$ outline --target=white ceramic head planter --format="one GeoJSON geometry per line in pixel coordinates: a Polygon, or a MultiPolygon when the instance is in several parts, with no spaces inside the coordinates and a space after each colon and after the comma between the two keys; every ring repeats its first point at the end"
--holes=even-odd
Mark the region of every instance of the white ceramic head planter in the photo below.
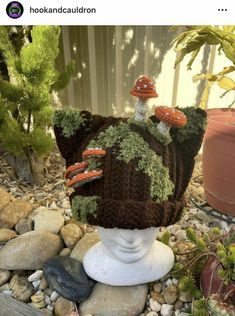
{"type": "Polygon", "coordinates": [[[83,264],[86,272],[91,278],[106,284],[118,286],[130,286],[154,281],[159,279],[168,273],[174,265],[174,254],[170,248],[156,240],[158,229],[153,227],[141,230],[137,229],[131,230],[113,228],[109,229],[98,227],[98,231],[100,235],[101,241],[91,248],[87,253],[84,258],[83,264]]]}

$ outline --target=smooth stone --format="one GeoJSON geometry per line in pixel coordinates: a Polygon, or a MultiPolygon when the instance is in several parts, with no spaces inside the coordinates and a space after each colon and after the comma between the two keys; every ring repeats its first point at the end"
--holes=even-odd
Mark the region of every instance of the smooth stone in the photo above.
{"type": "Polygon", "coordinates": [[[161,304],[155,300],[151,298],[150,297],[149,304],[152,311],[159,312],[161,309],[161,304]]]}
{"type": "Polygon", "coordinates": [[[162,294],[164,298],[166,303],[169,304],[173,304],[177,301],[178,297],[178,290],[176,286],[175,285],[171,285],[169,286],[163,290],[162,294]]]}
{"type": "Polygon", "coordinates": [[[7,270],[37,270],[42,268],[44,262],[50,258],[57,255],[61,250],[63,248],[63,244],[60,237],[56,235],[46,231],[32,231],[19,236],[16,238],[8,242],[4,247],[0,249],[0,268],[7,270]]]}
{"type": "Polygon", "coordinates": [[[0,212],[0,228],[12,228],[22,219],[27,217],[31,212],[33,208],[32,204],[30,202],[22,200],[16,200],[16,201],[8,203],[0,212]]]}
{"type": "Polygon", "coordinates": [[[42,270],[38,270],[32,274],[28,277],[28,281],[32,282],[35,281],[39,280],[41,279],[43,275],[43,271],[42,270]]]}
{"type": "Polygon", "coordinates": [[[68,257],[62,256],[57,256],[46,261],[43,266],[44,276],[48,283],[50,287],[58,293],[63,297],[69,300],[79,302],[85,299],[90,295],[92,288],[92,282],[87,276],[85,272],[82,264],[76,260],[68,257]]]}
{"type": "Polygon", "coordinates": [[[44,301],[45,296],[43,292],[38,292],[40,293],[37,293],[31,296],[31,299],[33,303],[38,303],[42,301],[44,301]]]}
{"type": "Polygon", "coordinates": [[[91,233],[87,233],[83,238],[79,240],[73,249],[70,255],[70,257],[82,262],[85,255],[90,248],[101,240],[100,239],[98,232],[93,232],[91,233]]]}
{"type": "Polygon", "coordinates": [[[209,224],[213,222],[214,220],[215,219],[204,212],[205,211],[199,210],[196,215],[196,217],[199,221],[200,220],[205,223],[209,223],[209,224]]]}
{"type": "Polygon", "coordinates": [[[15,274],[11,280],[10,283],[10,287],[12,291],[12,296],[19,301],[28,302],[33,293],[34,290],[32,285],[24,276],[20,276],[17,274],[15,274]]]}
{"type": "Polygon", "coordinates": [[[71,249],[72,248],[73,248],[76,243],[80,240],[83,235],[83,233],[80,227],[79,227],[75,224],[68,224],[63,227],[62,227],[60,232],[66,246],[71,249]]]}
{"type": "Polygon", "coordinates": [[[70,315],[74,310],[74,306],[73,302],[70,301],[62,297],[61,297],[56,301],[55,306],[55,311],[54,309],[55,316],[61,316],[70,315]]]}
{"type": "MultiPolygon", "coordinates": [[[[158,316],[158,313],[153,311],[149,311],[151,312],[147,313],[146,316],[158,316]]],[[[146,314],[144,314],[142,314],[144,315],[146,314]]]]}
{"type": "Polygon", "coordinates": [[[5,228],[0,228],[0,242],[6,242],[12,239],[17,236],[16,232],[12,230],[5,228]]]}
{"type": "Polygon", "coordinates": [[[9,271],[0,269],[0,286],[4,285],[10,278],[11,273],[9,271]]]}
{"type": "Polygon", "coordinates": [[[148,286],[146,284],[128,287],[116,286],[111,286],[100,283],[96,283],[93,289],[92,293],[88,299],[80,304],[79,308],[79,312],[81,316],[88,314],[92,314],[94,316],[137,316],[143,311],[145,304],[148,290],[148,286]]]}
{"type": "Polygon", "coordinates": [[[45,230],[55,234],[59,233],[59,232],[61,228],[64,224],[64,217],[59,213],[61,212],[50,210],[47,210],[38,212],[37,213],[34,217],[34,229],[35,231],[40,230],[45,230]]]}
{"type": "Polygon", "coordinates": [[[159,283],[155,283],[153,287],[154,291],[158,293],[160,293],[162,289],[162,283],[158,282],[159,283]]]}
{"type": "Polygon", "coordinates": [[[151,297],[155,300],[161,304],[165,304],[165,301],[163,295],[160,293],[158,293],[154,291],[151,292],[151,297]]]}
{"type": "Polygon", "coordinates": [[[171,316],[173,313],[173,305],[165,304],[163,304],[161,310],[160,315],[163,316],[171,316]]]}
{"type": "Polygon", "coordinates": [[[1,187],[0,188],[0,212],[11,200],[11,196],[6,190],[1,187]]]}
{"type": "Polygon", "coordinates": [[[20,233],[20,235],[33,230],[33,221],[31,217],[28,217],[30,218],[20,220],[17,224],[16,223],[15,230],[16,230],[19,235],[20,233]]]}
{"type": "Polygon", "coordinates": [[[182,229],[178,230],[175,234],[176,239],[181,240],[187,240],[187,238],[186,231],[184,230],[180,230],[182,229]]]}
{"type": "Polygon", "coordinates": [[[177,300],[174,305],[174,309],[176,310],[180,310],[183,306],[183,302],[179,300],[177,300]]]}
{"type": "Polygon", "coordinates": [[[62,249],[62,251],[58,254],[61,256],[69,256],[71,252],[71,249],[67,248],[66,248],[62,249]]]}
{"type": "Polygon", "coordinates": [[[5,290],[10,290],[10,283],[6,283],[1,286],[0,287],[0,292],[4,291],[5,290]]]}
{"type": "Polygon", "coordinates": [[[55,291],[54,290],[51,294],[50,298],[52,302],[58,301],[57,300],[60,296],[60,294],[55,291]]]}

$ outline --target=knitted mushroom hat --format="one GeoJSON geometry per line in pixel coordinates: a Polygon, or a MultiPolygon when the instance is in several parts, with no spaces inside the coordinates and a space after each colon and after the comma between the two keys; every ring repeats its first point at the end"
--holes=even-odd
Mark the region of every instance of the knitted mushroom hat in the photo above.
{"type": "Polygon", "coordinates": [[[206,116],[204,110],[192,108],[182,109],[187,120],[187,124],[179,129],[172,127],[168,133],[161,133],[158,128],[159,120],[155,115],[150,117],[146,122],[129,119],[93,115],[87,111],[57,112],[54,121],[54,128],[58,146],[63,157],[66,161],[68,185],[75,189],[70,198],[73,211],[80,221],[107,228],[140,229],[170,225],[178,219],[184,206],[184,200],[183,196],[192,174],[194,163],[194,158],[200,148],[205,128],[206,116]],[[71,131],[70,135],[65,133],[64,128],[65,124],[71,124],[71,131]],[[77,126],[72,126],[76,122],[77,126]]]}

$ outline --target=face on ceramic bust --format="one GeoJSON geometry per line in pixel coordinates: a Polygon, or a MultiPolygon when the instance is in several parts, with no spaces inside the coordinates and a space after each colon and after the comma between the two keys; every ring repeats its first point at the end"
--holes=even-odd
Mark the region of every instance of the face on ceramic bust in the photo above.
{"type": "Polygon", "coordinates": [[[156,238],[157,233],[159,229],[152,227],[147,229],[139,230],[138,229],[130,230],[114,228],[110,229],[101,227],[98,227],[100,238],[107,252],[120,261],[127,263],[133,263],[138,261],[142,259],[147,253],[156,238]]]}

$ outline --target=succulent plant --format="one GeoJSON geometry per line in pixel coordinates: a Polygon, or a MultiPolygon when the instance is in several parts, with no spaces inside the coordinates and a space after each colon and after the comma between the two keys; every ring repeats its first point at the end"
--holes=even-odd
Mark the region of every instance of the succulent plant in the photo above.
{"type": "Polygon", "coordinates": [[[220,295],[212,295],[208,300],[208,305],[210,314],[213,316],[235,316],[235,308],[234,304],[231,304],[224,301],[218,296],[220,295]]]}

